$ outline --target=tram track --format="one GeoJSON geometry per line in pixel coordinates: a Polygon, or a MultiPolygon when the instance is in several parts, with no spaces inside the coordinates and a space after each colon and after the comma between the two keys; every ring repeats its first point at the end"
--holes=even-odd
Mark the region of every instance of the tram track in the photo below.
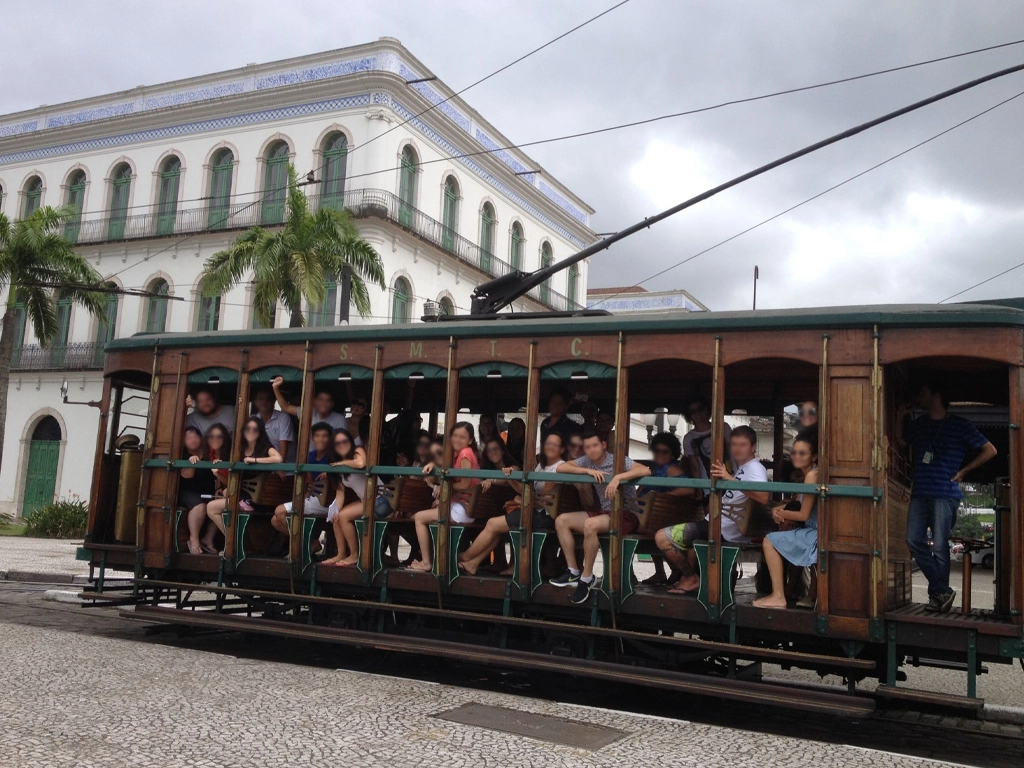
{"type": "Polygon", "coordinates": [[[347,673],[352,671],[502,693],[713,725],[722,727],[956,763],[997,768],[1021,765],[1024,760],[1024,727],[1006,726],[912,713],[877,712],[854,718],[837,718],[810,712],[795,712],[740,702],[728,702],[671,691],[654,691],[624,682],[591,681],[545,672],[510,671],[454,658],[443,663],[418,655],[391,650],[351,652],[322,643],[259,637],[228,631],[191,632],[141,621],[126,621],[106,607],[85,611],[63,603],[44,603],[41,594],[54,585],[28,585],[0,584],[0,621],[158,644],[259,662],[287,663],[347,673]],[[935,734],[941,722],[941,740],[935,734]]]}

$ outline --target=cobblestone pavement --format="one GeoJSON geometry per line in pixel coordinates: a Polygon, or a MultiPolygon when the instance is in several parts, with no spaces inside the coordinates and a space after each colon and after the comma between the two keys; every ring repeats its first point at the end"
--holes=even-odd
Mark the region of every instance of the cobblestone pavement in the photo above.
{"type": "Polygon", "coordinates": [[[681,721],[673,721],[377,675],[223,656],[183,649],[11,624],[0,624],[0,640],[8,655],[0,677],[2,685],[0,749],[6,766],[131,766],[135,767],[292,765],[413,766],[731,766],[914,766],[922,760],[834,744],[815,743],[681,721]],[[436,719],[434,715],[469,702],[503,706],[621,729],[627,736],[593,753],[436,719]]]}
{"type": "Polygon", "coordinates": [[[0,574],[9,573],[60,574],[70,576],[89,576],[89,563],[75,560],[77,548],[82,545],[82,540],[61,540],[32,538],[21,536],[1,536],[0,541],[0,574]]]}
{"type": "Polygon", "coordinates": [[[590,684],[577,700],[642,710],[654,700],[670,719],[560,702],[574,693],[563,683],[534,687],[479,670],[470,674],[456,665],[411,657],[374,654],[373,674],[349,668],[367,657],[343,648],[317,649],[298,642],[261,639],[248,642],[235,634],[205,634],[180,638],[171,633],[152,634],[145,624],[119,619],[111,609],[85,609],[41,601],[44,585],[0,585],[0,640],[7,662],[0,670],[0,763],[4,766],[161,766],[389,766],[715,766],[910,766],[963,764],[1019,767],[1024,761],[1020,727],[986,723],[986,734],[964,732],[955,720],[919,715],[892,722],[877,717],[860,723],[704,700],[671,699],[667,694],[647,691],[634,699],[590,684]],[[435,719],[435,715],[474,701],[626,731],[625,737],[593,752],[435,719]],[[515,695],[518,689],[538,691],[544,698],[515,695]]]}

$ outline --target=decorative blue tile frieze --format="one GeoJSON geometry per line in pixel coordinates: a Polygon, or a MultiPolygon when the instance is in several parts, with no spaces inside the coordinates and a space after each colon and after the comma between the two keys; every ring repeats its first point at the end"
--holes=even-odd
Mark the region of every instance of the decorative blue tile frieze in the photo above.
{"type": "Polygon", "coordinates": [[[91,121],[121,116],[134,113],[136,105],[134,101],[102,106],[51,117],[46,120],[46,128],[63,127],[91,121]]]}
{"type": "Polygon", "coordinates": [[[312,81],[370,71],[377,69],[378,57],[372,56],[354,60],[335,62],[261,77],[256,79],[256,90],[279,87],[299,83],[312,81]]]}
{"type": "Polygon", "coordinates": [[[369,94],[357,95],[307,104],[280,108],[176,125],[161,127],[148,130],[121,134],[48,147],[0,155],[0,164],[21,162],[34,159],[59,156],[72,153],[106,148],[200,132],[217,130],[311,114],[361,106],[370,106],[369,94]]]}
{"type": "Polygon", "coordinates": [[[245,84],[244,80],[240,80],[196,89],[169,93],[145,99],[143,110],[149,110],[177,106],[193,102],[240,94],[245,91],[245,84]]]}
{"type": "Polygon", "coordinates": [[[13,123],[4,125],[0,125],[0,137],[5,137],[18,135],[27,132],[38,130],[38,121],[34,120],[18,123],[13,123]]]}
{"type": "Polygon", "coordinates": [[[587,224],[587,217],[585,213],[573,204],[556,190],[548,184],[541,180],[539,186],[541,193],[550,199],[561,208],[582,223],[587,224]]]}

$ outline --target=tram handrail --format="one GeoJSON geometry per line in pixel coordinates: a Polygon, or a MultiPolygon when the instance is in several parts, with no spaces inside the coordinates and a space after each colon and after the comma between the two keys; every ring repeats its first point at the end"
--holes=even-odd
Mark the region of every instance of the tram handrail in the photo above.
{"type": "MultiPolygon", "coordinates": [[[[342,466],[302,463],[247,464],[243,462],[217,462],[201,461],[194,464],[186,460],[151,459],[144,463],[146,468],[180,469],[189,468],[218,469],[252,472],[276,472],[324,474],[384,475],[396,477],[445,477],[454,479],[509,480],[520,482],[546,482],[596,484],[596,480],[590,475],[533,471],[516,471],[506,475],[502,470],[478,470],[455,468],[446,470],[436,469],[426,476],[421,467],[407,467],[376,465],[364,469],[342,466]]],[[[811,494],[823,497],[840,497],[881,499],[883,490],[867,486],[833,484],[821,485],[785,482],[719,481],[682,477],[671,478],[645,477],[625,483],[639,487],[671,490],[680,488],[721,491],[735,490],[789,494],[811,494]]]]}

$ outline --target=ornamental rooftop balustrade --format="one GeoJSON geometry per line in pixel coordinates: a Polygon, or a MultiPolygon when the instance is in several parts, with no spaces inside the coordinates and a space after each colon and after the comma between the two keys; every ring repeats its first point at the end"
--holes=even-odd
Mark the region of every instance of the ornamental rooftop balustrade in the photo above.
{"type": "Polygon", "coordinates": [[[46,347],[35,345],[27,345],[14,348],[12,352],[11,371],[55,371],[102,370],[104,362],[104,345],[97,342],[86,342],[46,347]]]}
{"type": "MultiPolygon", "coordinates": [[[[254,202],[228,202],[222,205],[215,204],[163,213],[158,212],[103,218],[80,218],[65,225],[65,237],[79,245],[108,243],[216,231],[242,230],[255,226],[275,226],[283,223],[286,213],[284,200],[258,200],[254,202]]],[[[397,225],[422,240],[493,278],[508,274],[512,268],[509,263],[482,249],[474,243],[385,190],[365,188],[334,194],[308,196],[312,210],[327,207],[348,211],[356,218],[378,218],[397,225]]],[[[571,311],[583,308],[576,298],[570,298],[542,284],[529,292],[528,296],[555,311],[571,311]]]]}

